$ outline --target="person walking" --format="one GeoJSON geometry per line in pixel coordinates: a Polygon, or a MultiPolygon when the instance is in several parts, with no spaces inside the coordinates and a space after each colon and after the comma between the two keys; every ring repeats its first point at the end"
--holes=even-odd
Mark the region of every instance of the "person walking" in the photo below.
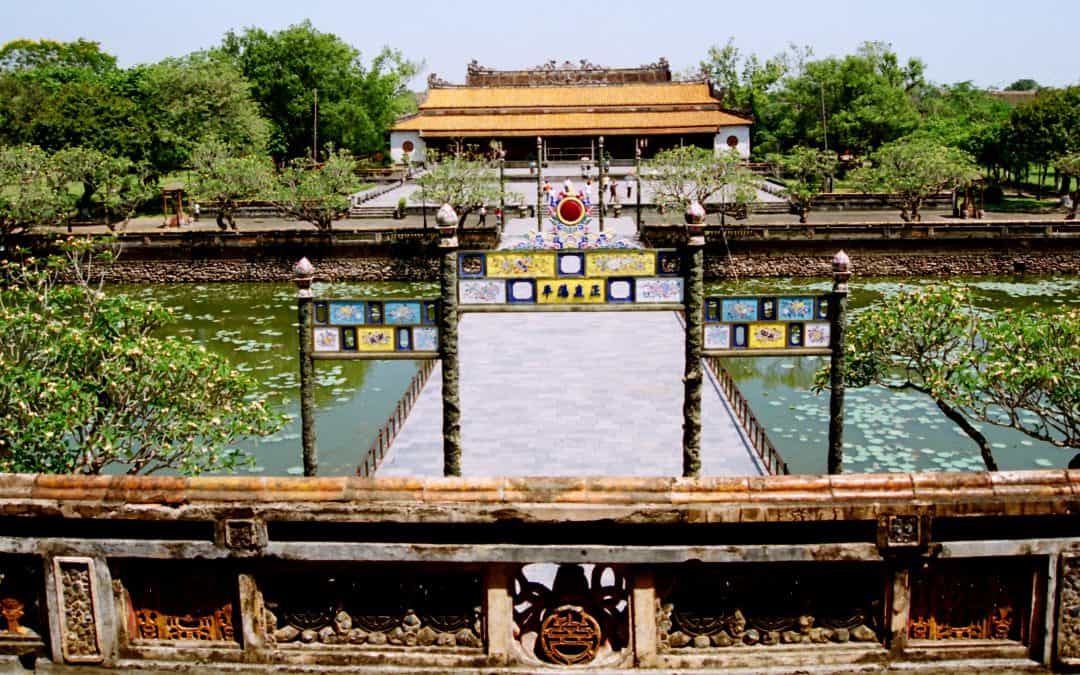
{"type": "Polygon", "coordinates": [[[626,196],[628,202],[631,198],[632,194],[633,184],[628,174],[625,178],[626,192],[626,196]]]}
{"type": "Polygon", "coordinates": [[[617,199],[617,182],[613,179],[612,179],[609,186],[610,190],[609,190],[611,202],[614,203],[617,199]]]}
{"type": "Polygon", "coordinates": [[[482,227],[485,226],[487,212],[486,207],[482,204],[479,209],[479,214],[478,227],[482,227]]]}

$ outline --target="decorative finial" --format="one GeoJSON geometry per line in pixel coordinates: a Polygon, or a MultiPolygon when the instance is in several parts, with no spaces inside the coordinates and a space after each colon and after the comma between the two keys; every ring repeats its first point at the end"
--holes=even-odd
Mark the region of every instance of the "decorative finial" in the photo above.
{"type": "Polygon", "coordinates": [[[293,267],[294,281],[302,295],[306,297],[310,297],[310,287],[315,271],[315,267],[306,257],[302,257],[293,267]]]}
{"type": "Polygon", "coordinates": [[[441,228],[456,228],[459,221],[458,215],[450,204],[444,203],[438,210],[436,216],[436,223],[441,228]]]}
{"type": "Polygon", "coordinates": [[[706,218],[706,211],[698,201],[694,200],[688,206],[684,214],[685,222],[689,225],[700,225],[704,223],[706,218]]]}

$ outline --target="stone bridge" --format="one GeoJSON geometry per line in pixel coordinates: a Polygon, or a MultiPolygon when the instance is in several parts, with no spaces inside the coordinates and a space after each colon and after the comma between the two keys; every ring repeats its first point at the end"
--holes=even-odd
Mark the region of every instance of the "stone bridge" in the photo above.
{"type": "Polygon", "coordinates": [[[0,610],[5,620],[0,647],[10,671],[94,672],[101,668],[147,672],[358,672],[512,673],[573,666],[613,673],[645,669],[676,672],[742,669],[746,672],[1042,671],[1080,666],[1080,471],[689,479],[146,478],[7,475],[0,478],[0,610]]]}

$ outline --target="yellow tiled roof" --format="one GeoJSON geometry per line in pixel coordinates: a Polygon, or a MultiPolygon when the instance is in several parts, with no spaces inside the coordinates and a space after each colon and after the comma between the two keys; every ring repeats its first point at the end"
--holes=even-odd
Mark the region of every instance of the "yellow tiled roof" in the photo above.
{"type": "Polygon", "coordinates": [[[532,136],[556,133],[569,136],[580,135],[649,133],[715,133],[720,126],[749,125],[749,120],[717,109],[661,112],[584,112],[524,114],[417,115],[399,122],[392,129],[396,131],[418,131],[427,137],[464,137],[496,134],[503,136],[532,136]]]}
{"type": "Polygon", "coordinates": [[[462,87],[434,88],[429,90],[427,99],[419,106],[419,110],[440,109],[534,107],[659,105],[718,105],[718,101],[711,96],[708,83],[702,82],[631,84],[586,86],[500,87],[462,87]]]}

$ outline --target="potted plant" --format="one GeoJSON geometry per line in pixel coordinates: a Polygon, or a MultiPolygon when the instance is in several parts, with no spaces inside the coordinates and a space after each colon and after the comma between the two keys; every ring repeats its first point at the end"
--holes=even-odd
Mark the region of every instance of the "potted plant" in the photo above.
{"type": "Polygon", "coordinates": [[[406,197],[401,197],[398,202],[396,210],[394,216],[397,219],[404,219],[406,214],[406,197]]]}

